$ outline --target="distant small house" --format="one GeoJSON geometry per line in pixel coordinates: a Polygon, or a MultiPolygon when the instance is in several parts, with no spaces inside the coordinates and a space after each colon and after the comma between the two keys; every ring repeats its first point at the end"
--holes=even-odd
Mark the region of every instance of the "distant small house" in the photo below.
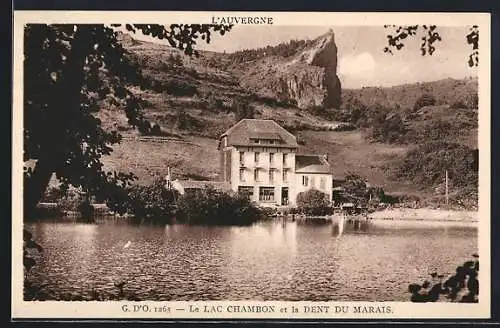
{"type": "Polygon", "coordinates": [[[316,155],[303,155],[297,154],[295,157],[295,175],[297,180],[296,183],[296,194],[306,191],[313,188],[323,192],[328,195],[328,199],[332,200],[332,191],[333,185],[332,170],[326,156],[316,155]]]}
{"type": "Polygon", "coordinates": [[[219,191],[231,191],[229,184],[224,182],[214,181],[206,181],[184,180],[173,180],[171,183],[171,187],[175,190],[181,195],[187,194],[198,191],[208,188],[212,188],[219,191]]]}

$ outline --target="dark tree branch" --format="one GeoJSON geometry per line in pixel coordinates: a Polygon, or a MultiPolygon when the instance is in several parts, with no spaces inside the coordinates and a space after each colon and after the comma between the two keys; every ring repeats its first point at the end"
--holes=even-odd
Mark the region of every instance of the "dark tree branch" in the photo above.
{"type": "MultiPolygon", "coordinates": [[[[420,39],[420,51],[422,56],[428,55],[432,56],[436,49],[435,43],[443,40],[436,25],[416,25],[406,26],[384,25],[384,28],[389,31],[387,35],[387,46],[384,47],[383,52],[393,55],[395,51],[399,51],[405,46],[404,43],[407,39],[416,37],[419,30],[422,31],[420,39]]],[[[470,67],[478,66],[479,58],[478,44],[479,36],[479,31],[478,26],[475,25],[470,28],[470,32],[466,37],[467,44],[471,44],[472,51],[469,57],[468,63],[470,67]]]]}
{"type": "MultiPolygon", "coordinates": [[[[72,185],[102,199],[110,198],[111,194],[128,185],[135,179],[135,175],[113,172],[105,172],[101,160],[102,156],[112,153],[112,145],[121,141],[119,132],[105,130],[96,115],[100,111],[103,100],[113,101],[119,107],[123,109],[131,125],[147,131],[152,129],[142,113],[142,100],[129,90],[130,86],[148,87],[148,81],[144,78],[138,65],[129,57],[117,38],[118,33],[111,27],[100,24],[60,25],[30,24],[25,27],[24,97],[24,160],[36,160],[36,167],[25,175],[25,205],[26,215],[33,213],[54,172],[64,188],[72,185]]],[[[194,49],[198,38],[210,42],[212,31],[224,35],[232,26],[202,25],[135,25],[126,24],[126,28],[133,32],[138,30],[146,35],[165,40],[172,46],[183,50],[186,55],[197,55],[194,49]]]]}

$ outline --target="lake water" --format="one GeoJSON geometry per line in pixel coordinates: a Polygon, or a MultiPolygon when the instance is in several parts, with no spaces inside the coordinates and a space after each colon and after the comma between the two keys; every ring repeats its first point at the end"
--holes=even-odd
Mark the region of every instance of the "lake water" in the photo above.
{"type": "Polygon", "coordinates": [[[409,301],[408,284],[428,279],[431,271],[448,274],[477,251],[477,231],[475,227],[459,226],[449,223],[432,226],[419,223],[405,223],[394,221],[373,221],[360,227],[346,223],[341,230],[337,224],[308,224],[293,222],[262,222],[249,227],[207,227],[180,225],[155,226],[151,225],[135,225],[116,220],[101,220],[96,224],[88,224],[61,222],[44,222],[26,223],[26,228],[33,233],[34,239],[45,248],[28,276],[30,280],[41,286],[46,299],[59,300],[90,298],[93,289],[100,295],[117,295],[118,289],[114,284],[124,281],[123,292],[142,300],[221,300],[346,301],[409,301]]]}

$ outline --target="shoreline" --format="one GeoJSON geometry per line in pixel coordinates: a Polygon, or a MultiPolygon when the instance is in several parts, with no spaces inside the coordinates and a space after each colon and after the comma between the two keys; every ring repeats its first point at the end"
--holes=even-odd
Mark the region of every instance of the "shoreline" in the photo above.
{"type": "Polygon", "coordinates": [[[473,211],[445,210],[440,209],[420,208],[416,209],[410,208],[397,208],[393,209],[386,209],[367,214],[368,218],[379,220],[391,220],[414,221],[439,222],[464,222],[477,223],[478,221],[479,211],[473,211]]]}
{"type": "MultiPolygon", "coordinates": [[[[375,221],[391,221],[418,222],[437,223],[441,222],[456,223],[478,223],[479,215],[479,211],[463,210],[451,210],[424,208],[393,208],[391,209],[382,209],[362,216],[375,221]]],[[[132,215],[117,215],[113,213],[107,213],[98,207],[94,217],[132,218],[132,215]]],[[[74,218],[80,215],[76,212],[72,211],[64,211],[54,215],[63,218],[74,218]]],[[[324,216],[313,216],[308,218],[328,219],[332,219],[341,215],[340,213],[336,213],[336,214],[324,216]]],[[[276,219],[276,217],[270,217],[265,220],[271,220],[276,219]]],[[[287,214],[283,217],[289,217],[287,214]]]]}

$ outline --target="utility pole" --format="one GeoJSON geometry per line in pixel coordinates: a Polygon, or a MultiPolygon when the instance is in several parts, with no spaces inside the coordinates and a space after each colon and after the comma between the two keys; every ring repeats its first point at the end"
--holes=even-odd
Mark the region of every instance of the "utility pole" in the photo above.
{"type": "Polygon", "coordinates": [[[169,191],[172,187],[171,178],[170,167],[167,167],[166,185],[166,186],[169,191]]]}
{"type": "Polygon", "coordinates": [[[449,192],[448,187],[449,189],[448,182],[448,172],[446,169],[445,176],[445,197],[446,205],[448,208],[449,198],[449,192]]]}

